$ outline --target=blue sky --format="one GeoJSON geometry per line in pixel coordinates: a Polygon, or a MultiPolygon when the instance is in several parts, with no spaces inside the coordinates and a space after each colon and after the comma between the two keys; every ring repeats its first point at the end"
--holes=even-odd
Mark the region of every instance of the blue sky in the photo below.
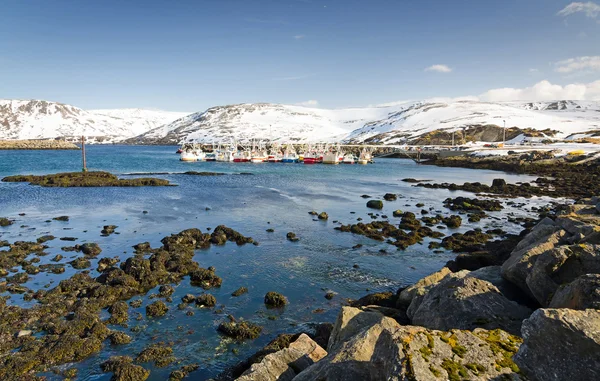
{"type": "Polygon", "coordinates": [[[308,103],[322,107],[362,106],[400,100],[439,97],[479,96],[491,89],[512,88],[512,92],[498,92],[488,97],[543,98],[551,95],[562,96],[570,84],[579,84],[574,97],[594,99],[600,92],[600,53],[600,1],[576,3],[556,0],[435,0],[336,1],[332,0],[108,1],[33,1],[4,0],[0,13],[0,98],[55,100],[85,108],[139,107],[192,112],[216,105],[247,102],[308,103]],[[530,88],[542,82],[542,89],[530,88]]]}

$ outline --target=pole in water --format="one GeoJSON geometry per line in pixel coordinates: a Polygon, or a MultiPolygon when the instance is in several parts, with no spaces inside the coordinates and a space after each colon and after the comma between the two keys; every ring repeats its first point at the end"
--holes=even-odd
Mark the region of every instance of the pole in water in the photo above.
{"type": "Polygon", "coordinates": [[[81,140],[82,148],[81,146],[82,152],[82,163],[83,167],[82,170],[83,172],[87,172],[86,158],[85,149],[85,138],[82,134],[81,140]]]}

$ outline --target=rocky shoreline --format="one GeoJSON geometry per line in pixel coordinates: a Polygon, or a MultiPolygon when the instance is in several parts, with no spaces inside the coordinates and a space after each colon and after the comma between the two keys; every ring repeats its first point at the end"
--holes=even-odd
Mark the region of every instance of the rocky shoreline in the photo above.
{"type": "MultiPolygon", "coordinates": [[[[529,192],[530,184],[509,185],[499,179],[490,186],[468,184],[461,186],[417,183],[423,187],[462,190],[512,197],[542,195],[578,198],[575,204],[557,205],[553,210],[542,212],[540,221],[517,236],[498,241],[485,252],[461,254],[442,269],[395,293],[371,294],[341,309],[326,345],[301,338],[249,365],[238,380],[442,380],[583,380],[600,379],[600,225],[599,169],[597,159],[576,158],[542,159],[523,162],[523,158],[504,158],[454,158],[430,163],[439,165],[504,170],[545,176],[537,183],[554,185],[529,192]]],[[[339,228],[357,234],[377,236],[394,234],[395,228],[374,222],[339,228]]],[[[422,228],[419,223],[413,226],[414,232],[422,228]]],[[[233,379],[230,374],[221,379],[233,379]]],[[[413,216],[403,224],[415,220],[413,216]]]]}
{"type": "Polygon", "coordinates": [[[145,178],[120,179],[115,175],[107,172],[99,171],[73,172],[42,175],[21,175],[9,176],[2,178],[2,182],[26,182],[32,185],[37,185],[43,187],[129,187],[152,186],[175,186],[167,180],[155,178],[145,178]]]}
{"type": "Polygon", "coordinates": [[[32,139],[34,140],[0,140],[0,150],[79,150],[80,148],[72,142],[68,142],[64,140],[51,140],[53,139],[44,140],[40,139],[38,140],[32,139]]]}

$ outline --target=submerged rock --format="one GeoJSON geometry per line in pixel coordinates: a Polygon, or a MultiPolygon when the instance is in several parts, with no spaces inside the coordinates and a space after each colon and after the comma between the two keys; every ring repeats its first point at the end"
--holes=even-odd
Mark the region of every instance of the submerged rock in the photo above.
{"type": "Polygon", "coordinates": [[[171,185],[167,180],[152,178],[142,178],[120,179],[111,173],[98,171],[92,171],[88,172],[74,172],[35,176],[36,175],[23,175],[9,176],[2,179],[5,182],[28,182],[32,185],[38,185],[44,187],[126,187],[149,186],[167,186],[171,185]]]}
{"type": "Polygon", "coordinates": [[[8,218],[2,217],[0,219],[0,227],[4,227],[12,225],[14,222],[8,218]]]}
{"type": "Polygon", "coordinates": [[[377,209],[383,209],[383,201],[379,200],[369,200],[366,205],[368,208],[377,209]]]}
{"type": "Polygon", "coordinates": [[[158,367],[162,367],[166,366],[175,361],[173,354],[173,349],[169,346],[162,342],[160,343],[152,344],[140,352],[137,356],[135,360],[136,363],[144,363],[153,362],[158,367]]]}
{"type": "Polygon", "coordinates": [[[231,295],[235,297],[240,296],[248,292],[248,290],[247,288],[242,286],[233,292],[232,293],[231,295]]]}
{"type": "Polygon", "coordinates": [[[150,304],[146,306],[146,315],[150,317],[158,317],[163,316],[168,312],[168,308],[164,302],[160,301],[156,301],[156,302],[150,304]]]}
{"type": "Polygon", "coordinates": [[[288,302],[285,296],[276,292],[269,292],[265,295],[264,300],[264,304],[271,307],[280,307],[285,306],[288,302]]]}
{"type": "Polygon", "coordinates": [[[222,333],[227,336],[237,340],[255,339],[259,336],[262,331],[262,327],[258,325],[245,321],[235,322],[234,320],[229,322],[222,322],[218,327],[218,331],[222,333]]]}
{"type": "Polygon", "coordinates": [[[196,305],[206,307],[214,307],[217,303],[216,299],[213,295],[209,294],[201,294],[196,300],[196,305]]]}
{"type": "Polygon", "coordinates": [[[111,381],[145,381],[149,376],[151,372],[140,366],[132,364],[133,361],[131,357],[127,356],[114,356],[100,365],[103,372],[114,372],[111,381]]]}

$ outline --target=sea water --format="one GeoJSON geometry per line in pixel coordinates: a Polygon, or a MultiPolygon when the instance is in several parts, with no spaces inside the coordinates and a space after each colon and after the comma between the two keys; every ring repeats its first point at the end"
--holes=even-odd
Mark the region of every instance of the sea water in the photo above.
{"type": "MultiPolygon", "coordinates": [[[[452,214],[442,203],[447,197],[474,196],[465,192],[419,188],[401,180],[405,178],[460,183],[477,181],[490,184],[493,179],[501,177],[512,183],[531,181],[532,177],[490,171],[428,166],[401,159],[378,159],[373,165],[318,165],[263,163],[180,162],[175,147],[155,146],[87,146],[88,170],[105,170],[126,178],[148,173],[178,185],[174,187],[93,188],[44,188],[23,183],[0,183],[0,217],[15,218],[15,224],[0,229],[0,240],[33,240],[45,234],[56,235],[39,264],[48,263],[55,254],[64,254],[63,264],[77,254],[61,252],[61,247],[86,242],[97,242],[103,251],[92,263],[91,275],[96,276],[97,258],[118,256],[123,261],[133,253],[132,245],[147,241],[158,248],[162,237],[190,228],[208,229],[223,224],[253,238],[261,244],[238,246],[234,243],[197,251],[194,259],[203,267],[214,266],[223,283],[220,288],[208,291],[217,298],[217,309],[195,309],[192,317],[176,307],[186,293],[200,294],[204,290],[190,285],[187,277],[178,285],[167,315],[160,318],[146,318],[144,310],[154,289],[145,296],[142,307],[129,309],[129,328],[110,327],[123,330],[134,338],[129,345],[113,346],[106,342],[103,351],[74,366],[79,369],[78,379],[109,380],[111,375],[100,372],[99,364],[114,355],[135,355],[150,343],[161,341],[171,342],[178,362],[164,368],[143,365],[151,370],[150,380],[165,380],[171,371],[190,363],[200,363],[200,369],[191,375],[191,379],[203,380],[213,377],[225,368],[247,357],[280,333],[308,330],[317,323],[334,321],[341,305],[349,298],[358,298],[372,292],[393,291],[439,269],[456,255],[450,252],[434,253],[427,248],[429,240],[399,252],[394,246],[334,229],[339,223],[350,224],[362,218],[365,223],[372,221],[367,213],[374,212],[388,216],[389,221],[398,223],[391,213],[399,209],[420,215],[422,209],[452,214]],[[239,343],[220,336],[215,329],[229,315],[255,322],[265,328],[258,339],[239,343]],[[267,291],[279,291],[290,300],[284,309],[267,309],[262,302],[267,291]],[[380,199],[385,193],[399,194],[397,201],[385,202],[383,211],[368,210],[364,194],[380,199]],[[180,174],[186,171],[206,171],[227,173],[222,176],[193,176],[180,174]],[[103,225],[118,225],[117,233],[106,237],[100,235],[103,225]],[[316,220],[308,211],[328,212],[329,220],[316,220]],[[242,285],[250,291],[238,298],[230,294],[242,285]],[[301,239],[290,243],[285,237],[290,231],[301,239]],[[50,219],[61,215],[70,216],[68,223],[50,219]],[[77,242],[65,242],[58,239],[65,236],[77,237],[77,242]],[[337,293],[331,301],[323,297],[328,290],[337,293]],[[136,311],[145,317],[140,321],[133,319],[136,311]]],[[[81,153],[77,151],[0,151],[0,177],[18,174],[43,174],[81,170],[81,153]]],[[[525,208],[506,207],[503,212],[489,212],[491,217],[476,223],[463,222],[462,228],[442,230],[445,235],[478,227],[519,233],[521,226],[507,222],[507,215],[532,216],[531,207],[547,203],[546,199],[531,199],[525,208]]],[[[52,287],[77,272],[68,265],[64,274],[39,273],[24,285],[32,289],[52,287]]],[[[31,305],[15,293],[8,304],[31,305]]]]}

